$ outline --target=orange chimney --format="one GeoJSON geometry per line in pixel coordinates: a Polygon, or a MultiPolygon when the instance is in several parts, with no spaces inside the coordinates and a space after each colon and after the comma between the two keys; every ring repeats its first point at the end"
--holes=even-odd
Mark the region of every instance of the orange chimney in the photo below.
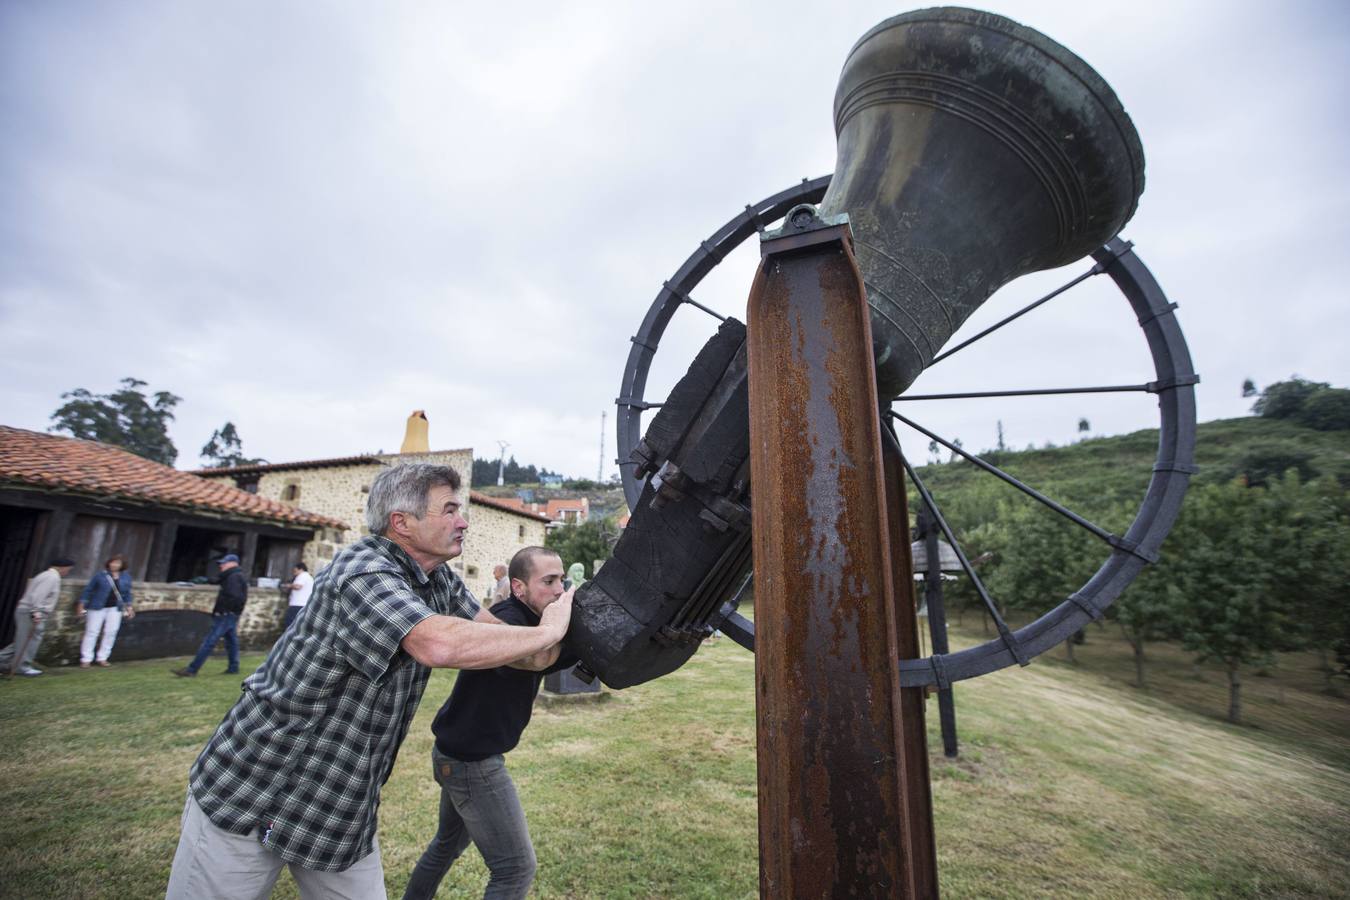
{"type": "Polygon", "coordinates": [[[430,452],[429,443],[429,424],[424,410],[416,410],[408,417],[403,442],[400,448],[400,453],[426,453],[430,452]]]}

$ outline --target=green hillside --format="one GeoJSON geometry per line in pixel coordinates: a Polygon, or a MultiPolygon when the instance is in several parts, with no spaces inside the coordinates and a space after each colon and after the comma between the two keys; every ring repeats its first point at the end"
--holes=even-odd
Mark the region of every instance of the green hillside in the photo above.
{"type": "MultiPolygon", "coordinates": [[[[1071,508],[1097,512],[1132,500],[1136,508],[1148,483],[1157,452],[1158,430],[1148,429],[1124,435],[1090,439],[1063,447],[1021,451],[993,451],[978,455],[1022,481],[1071,508]]],[[[1289,467],[1298,469],[1304,481],[1321,476],[1333,476],[1342,487],[1350,487],[1350,431],[1318,431],[1287,421],[1254,416],[1201,423],[1197,426],[1196,463],[1201,471],[1191,480],[1194,486],[1230,481],[1245,473],[1256,480],[1281,474],[1289,467]]],[[[1021,502],[1018,493],[964,460],[921,466],[917,472],[955,528],[972,528],[994,517],[999,501],[1021,502]]]]}

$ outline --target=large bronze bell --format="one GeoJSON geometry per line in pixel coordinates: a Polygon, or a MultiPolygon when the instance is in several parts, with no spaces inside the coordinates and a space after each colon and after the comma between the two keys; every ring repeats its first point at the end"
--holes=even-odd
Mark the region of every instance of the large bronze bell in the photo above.
{"type": "MultiPolygon", "coordinates": [[[[848,213],[869,300],[880,397],[895,397],[910,385],[960,325],[994,290],[1021,274],[1072,262],[1103,244],[1129,221],[1143,187],[1143,157],[1139,138],[1109,85],[1080,58],[1042,34],[1002,17],[967,9],[939,8],[903,14],[874,27],[854,46],[845,63],[836,96],[837,165],[821,214],[848,213]]],[[[676,669],[693,654],[749,568],[748,418],[743,327],[733,319],[709,342],[653,421],[634,455],[639,476],[651,476],[612,559],[578,594],[568,643],[588,667],[614,688],[640,683],[676,669]]]]}
{"type": "Polygon", "coordinates": [[[879,24],[856,43],[845,63],[834,102],[838,162],[820,213],[848,213],[868,295],[880,397],[896,397],[912,383],[960,325],[999,287],[1022,274],[1071,263],[1107,242],[1132,216],[1144,185],[1144,161],[1139,136],[1109,85],[1077,55],[1040,33],[1000,16],[962,8],[938,8],[905,13],[879,24]]]}

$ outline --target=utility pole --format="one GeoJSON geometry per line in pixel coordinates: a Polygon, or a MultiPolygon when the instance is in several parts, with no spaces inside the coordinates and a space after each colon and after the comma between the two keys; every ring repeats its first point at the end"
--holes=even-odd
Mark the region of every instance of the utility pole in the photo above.
{"type": "Polygon", "coordinates": [[[506,449],[510,444],[504,441],[498,440],[497,442],[500,448],[499,459],[499,470],[497,482],[498,487],[504,485],[504,457],[506,449]]]}
{"type": "Polygon", "coordinates": [[[597,471],[597,483],[603,483],[604,461],[605,454],[604,449],[606,412],[602,411],[600,431],[599,452],[599,459],[597,471]]]}

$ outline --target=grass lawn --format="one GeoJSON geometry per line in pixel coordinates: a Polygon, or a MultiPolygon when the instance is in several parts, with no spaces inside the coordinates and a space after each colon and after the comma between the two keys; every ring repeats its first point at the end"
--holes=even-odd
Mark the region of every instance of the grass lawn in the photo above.
{"type": "MultiPolygon", "coordinates": [[[[1027,670],[1007,671],[956,686],[961,760],[942,759],[934,704],[928,705],[940,873],[946,897],[1350,896],[1350,701],[1326,696],[1310,659],[1288,658],[1266,678],[1247,678],[1247,726],[1225,724],[1226,684],[1218,671],[1195,672],[1179,651],[1161,647],[1153,653],[1150,689],[1135,690],[1128,649],[1109,632],[1092,629],[1074,667],[1045,657],[1027,670]]],[[[521,747],[508,757],[526,808],[540,862],[535,894],[542,897],[745,897],[757,894],[753,657],[723,639],[671,677],[614,694],[607,703],[538,709],[521,747]]],[[[120,664],[109,670],[56,670],[42,677],[0,684],[0,897],[162,897],[177,836],[189,765],[238,692],[238,679],[216,675],[224,663],[211,662],[197,679],[174,679],[170,661],[120,664]]],[[[389,891],[396,898],[435,823],[438,794],[429,772],[430,720],[453,682],[453,672],[437,672],[383,796],[380,837],[389,891]]],[[[448,875],[441,897],[478,898],[487,876],[472,848],[448,875]]],[[[285,874],[275,895],[297,895],[285,874]]],[[[979,639],[978,626],[955,643],[979,639]]],[[[246,670],[262,658],[245,656],[246,670]]]]}

